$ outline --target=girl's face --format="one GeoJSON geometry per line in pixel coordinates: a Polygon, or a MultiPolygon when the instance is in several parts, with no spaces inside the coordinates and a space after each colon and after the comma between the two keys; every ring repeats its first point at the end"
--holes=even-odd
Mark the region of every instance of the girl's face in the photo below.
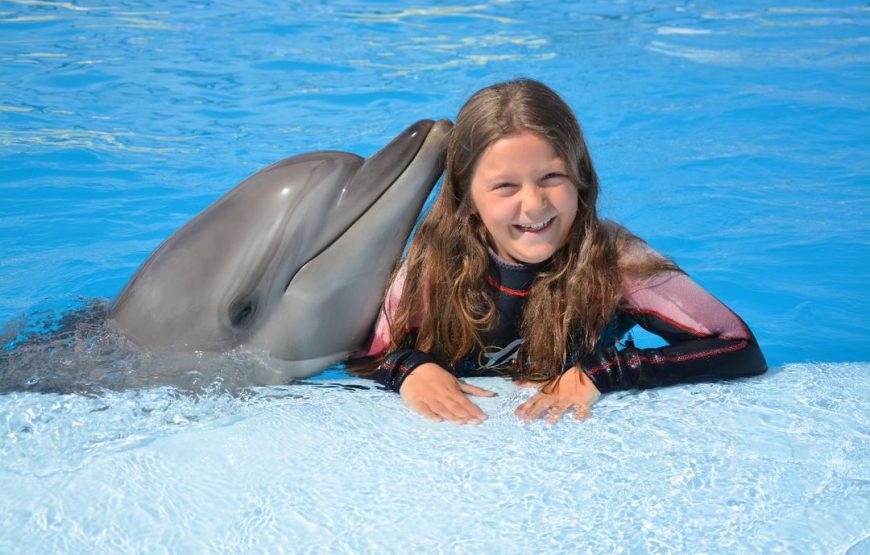
{"type": "Polygon", "coordinates": [[[549,142],[538,134],[528,131],[522,131],[504,137],[491,144],[479,158],[470,187],[470,195],[474,208],[485,225],[495,251],[502,259],[512,263],[536,263],[545,261],[564,245],[578,210],[578,192],[568,176],[564,162],[556,153],[549,142]]]}

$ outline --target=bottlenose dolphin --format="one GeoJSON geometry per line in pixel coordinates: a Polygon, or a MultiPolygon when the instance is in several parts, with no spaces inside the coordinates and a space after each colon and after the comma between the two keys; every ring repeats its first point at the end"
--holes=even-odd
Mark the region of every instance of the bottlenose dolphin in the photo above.
{"type": "Polygon", "coordinates": [[[346,152],[324,151],[294,156],[271,165],[246,179],[169,237],[140,267],[110,307],[113,324],[136,344],[160,352],[225,352],[239,347],[268,354],[274,363],[260,369],[250,385],[285,383],[290,379],[313,375],[364,347],[371,333],[387,281],[425,201],[443,170],[445,139],[452,125],[448,120],[423,120],[412,125],[368,160],[346,152]]]}

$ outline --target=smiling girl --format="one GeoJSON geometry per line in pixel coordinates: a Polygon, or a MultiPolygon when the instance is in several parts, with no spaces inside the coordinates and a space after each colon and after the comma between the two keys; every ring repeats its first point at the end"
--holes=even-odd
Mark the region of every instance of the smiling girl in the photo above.
{"type": "Polygon", "coordinates": [[[445,182],[433,207],[422,223],[400,268],[394,273],[368,355],[380,357],[373,377],[400,393],[406,405],[430,419],[475,424],[487,417],[466,395],[491,396],[495,394],[459,380],[467,376],[504,375],[540,390],[515,411],[524,420],[545,416],[553,423],[571,409],[576,418],[584,418],[601,393],[623,389],[652,387],[680,382],[757,375],[767,368],[756,340],[743,321],[671,263],[619,225],[599,219],[596,209],[598,182],[581,130],[571,108],[553,91],[537,81],[523,79],[493,85],[475,93],[461,109],[447,145],[445,182]],[[637,349],[629,339],[620,349],[620,340],[636,324],[666,339],[668,347],[637,349]]]}

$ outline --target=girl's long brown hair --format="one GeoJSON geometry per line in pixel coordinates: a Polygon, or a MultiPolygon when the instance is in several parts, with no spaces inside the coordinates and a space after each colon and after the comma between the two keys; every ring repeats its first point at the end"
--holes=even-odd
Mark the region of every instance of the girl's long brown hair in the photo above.
{"type": "MultiPolygon", "coordinates": [[[[524,341],[517,358],[516,378],[536,381],[553,380],[562,374],[569,349],[580,354],[591,351],[623,296],[619,279],[627,273],[641,278],[676,266],[657,256],[621,256],[620,252],[643,252],[643,242],[620,227],[600,221],[597,214],[598,181],[580,127],[570,107],[551,88],[528,78],[493,85],[476,92],[461,109],[447,143],[445,180],[433,207],[422,223],[405,257],[402,294],[398,306],[386,311],[390,317],[390,351],[409,347],[438,354],[447,366],[455,365],[475,347],[483,347],[479,331],[493,328],[498,314],[485,278],[489,263],[487,231],[472,206],[469,191],[476,164],[485,149],[502,137],[527,130],[547,139],[564,162],[578,195],[578,212],[564,246],[558,250],[535,280],[528,295],[521,328],[524,341]]],[[[397,279],[398,269],[390,280],[391,288],[397,279]]]]}

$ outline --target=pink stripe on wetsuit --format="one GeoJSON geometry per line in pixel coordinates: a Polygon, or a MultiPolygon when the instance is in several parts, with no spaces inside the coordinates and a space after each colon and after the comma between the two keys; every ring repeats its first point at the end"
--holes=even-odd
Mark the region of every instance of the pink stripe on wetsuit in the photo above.
{"type": "Polygon", "coordinates": [[[677,272],[664,272],[644,282],[624,280],[624,304],[619,310],[628,320],[664,338],[670,345],[658,348],[640,349],[630,345],[620,351],[613,345],[601,347],[577,362],[602,392],[620,389],[652,387],[687,381],[755,375],[766,371],[766,363],[755,339],[744,322],[722,303],[684,274],[677,272]]]}

